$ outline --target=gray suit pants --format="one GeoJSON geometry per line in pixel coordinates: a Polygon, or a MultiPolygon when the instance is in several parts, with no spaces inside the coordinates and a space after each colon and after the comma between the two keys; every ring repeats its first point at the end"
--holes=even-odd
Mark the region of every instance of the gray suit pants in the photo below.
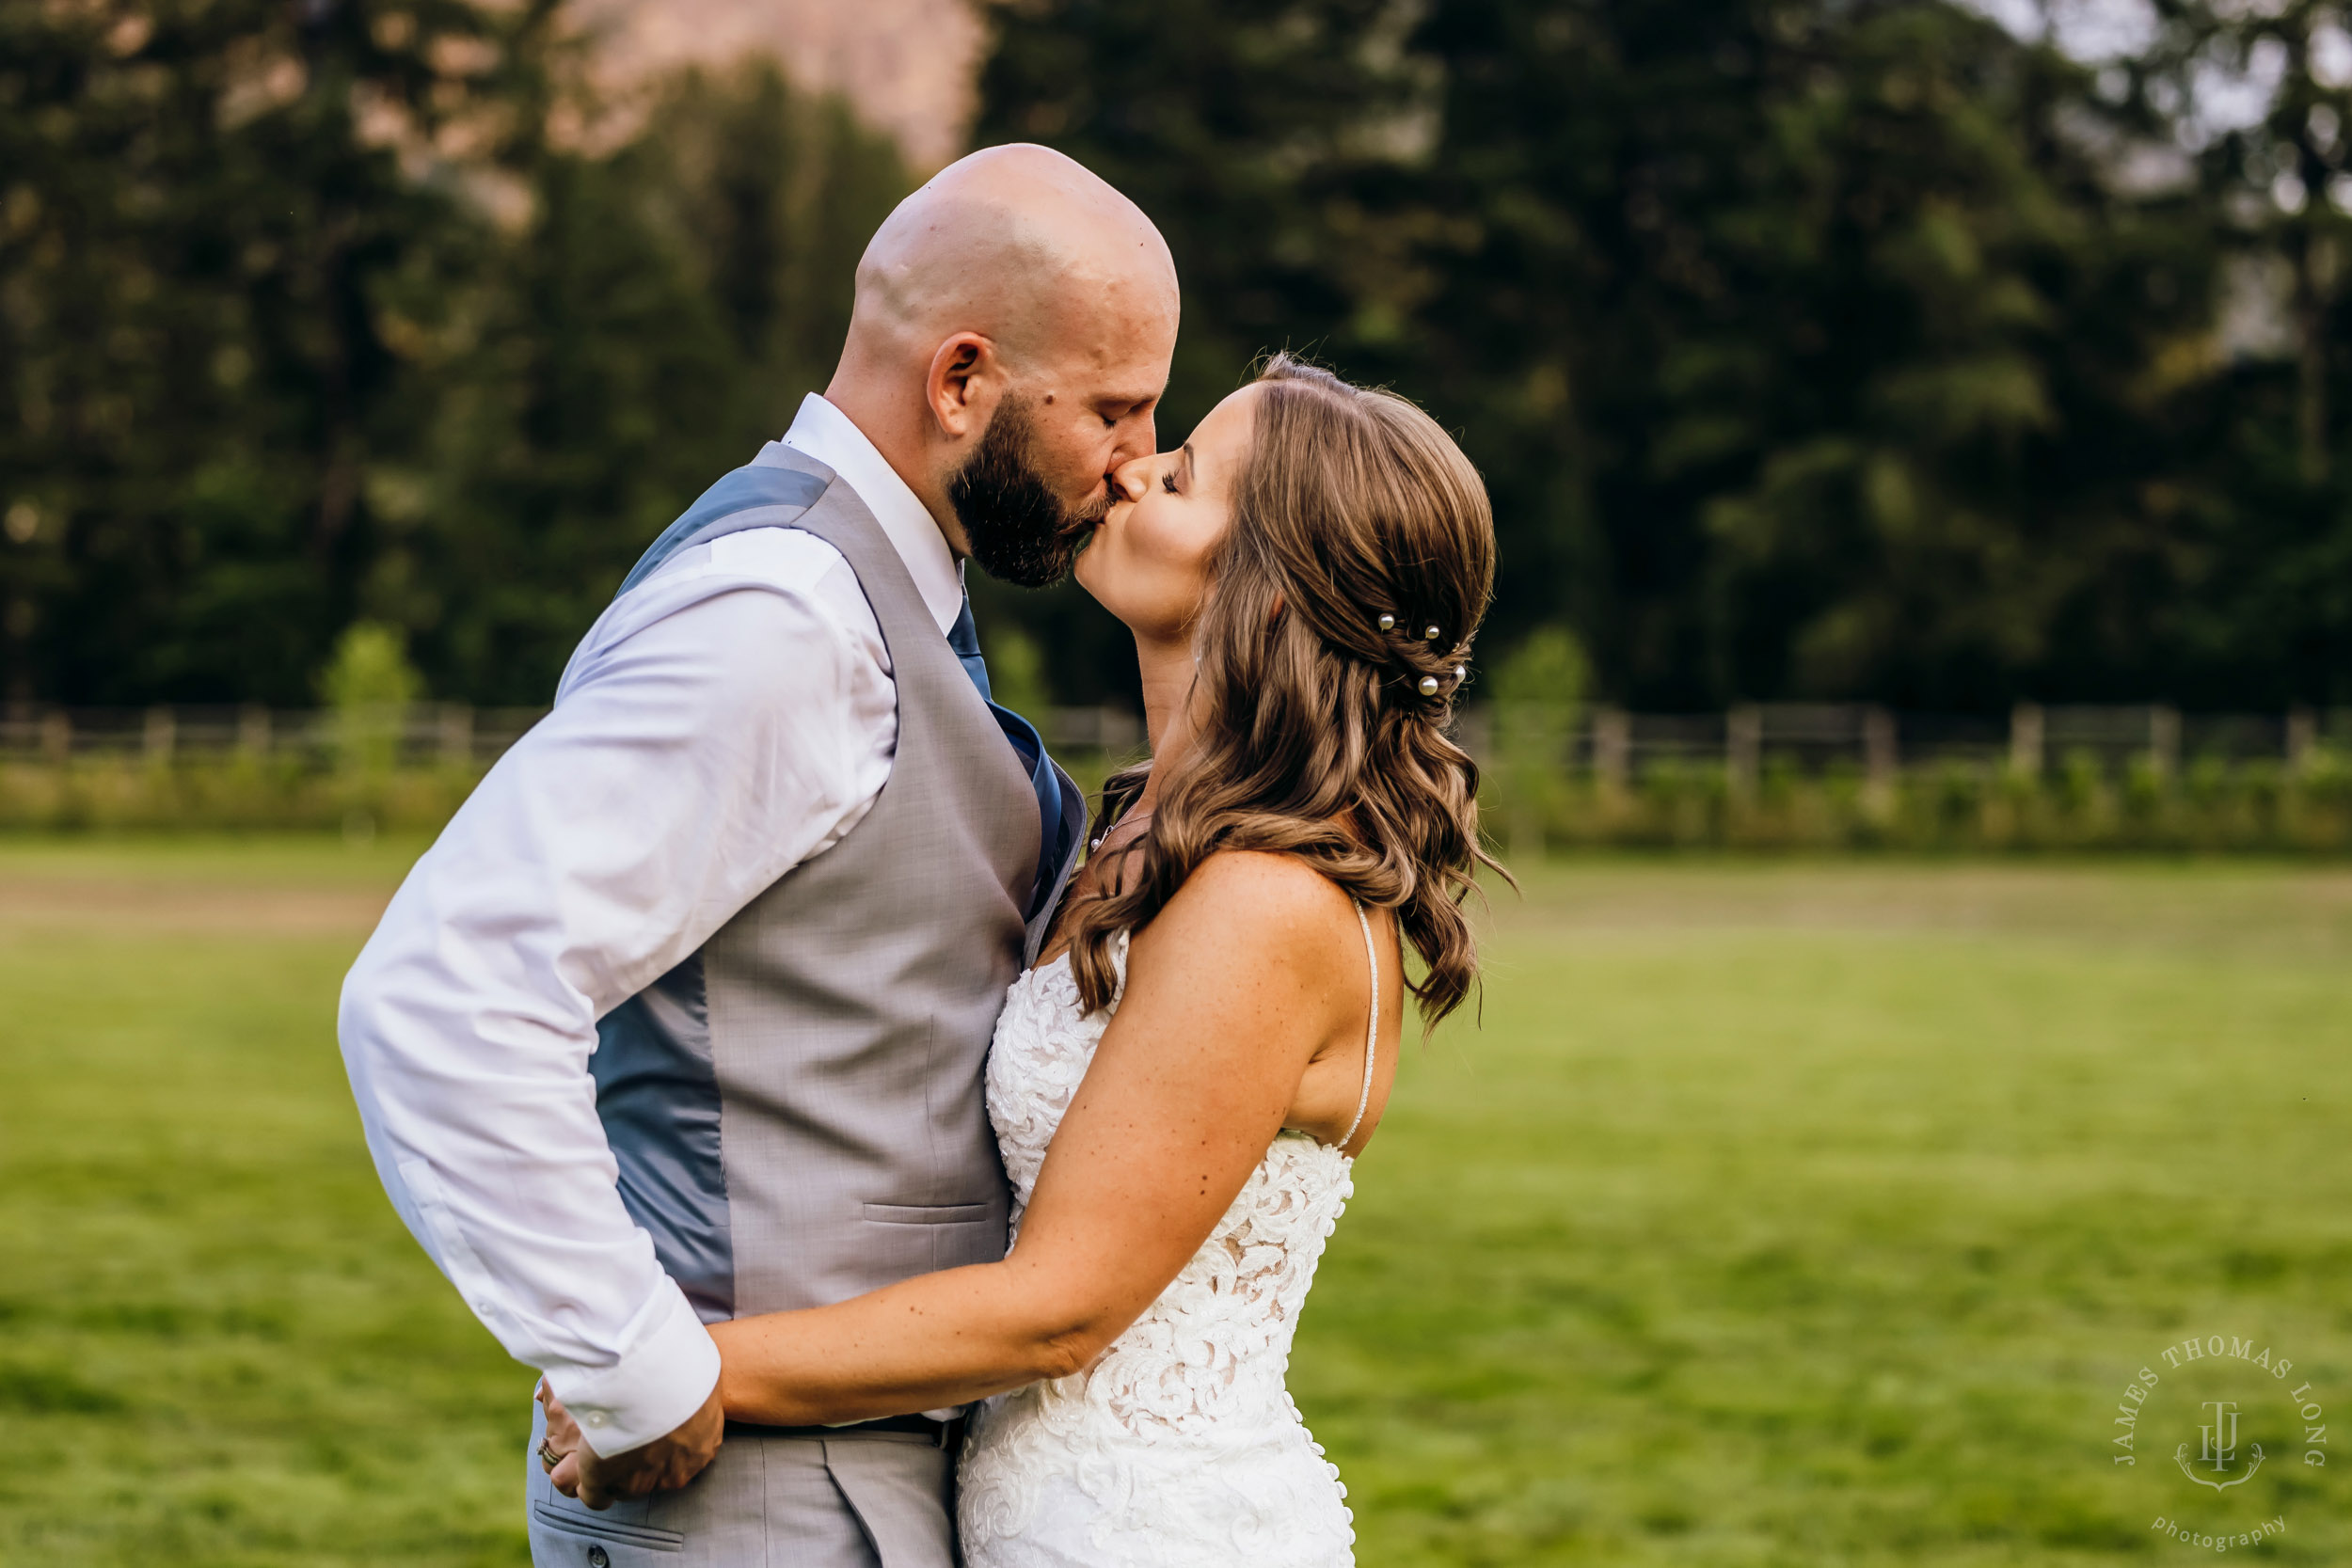
{"type": "Polygon", "coordinates": [[[730,1436],[710,1466],[685,1489],[619,1502],[598,1513],[554,1491],[534,1453],[545,1428],[535,1402],[531,1454],[527,1460],[529,1532],[533,1568],[954,1568],[958,1559],[953,1520],[955,1455],[914,1433],[862,1432],[823,1438],[730,1436]]]}

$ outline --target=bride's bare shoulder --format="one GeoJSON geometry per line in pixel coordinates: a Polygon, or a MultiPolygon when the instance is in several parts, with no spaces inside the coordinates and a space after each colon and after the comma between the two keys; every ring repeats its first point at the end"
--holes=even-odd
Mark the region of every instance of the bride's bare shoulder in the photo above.
{"type": "Polygon", "coordinates": [[[1318,967],[1334,936],[1356,931],[1353,901],[1345,892],[1296,856],[1263,851],[1226,849],[1203,859],[1137,940],[1139,953],[1147,944],[1189,947],[1200,941],[1217,943],[1231,959],[1306,959],[1318,967]],[[1149,943],[1154,934],[1177,940],[1149,943]]]}

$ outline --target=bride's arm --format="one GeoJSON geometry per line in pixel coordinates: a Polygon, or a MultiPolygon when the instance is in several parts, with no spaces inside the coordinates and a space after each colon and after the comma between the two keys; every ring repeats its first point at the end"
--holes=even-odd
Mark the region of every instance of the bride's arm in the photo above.
{"type": "Polygon", "coordinates": [[[928,1274],[834,1306],[712,1324],[722,1356],[721,1391],[728,1417],[773,1426],[844,1422],[956,1404],[1085,1368],[1155,1299],[1199,1249],[1279,1132],[1310,1060],[1336,1032],[1355,1027],[1357,979],[1335,984],[1335,956],[1361,950],[1347,896],[1297,861],[1271,855],[1228,852],[1207,860],[1133,943],[1123,1000],[1050,1148],[1012,1253],[1001,1262],[928,1274]]]}

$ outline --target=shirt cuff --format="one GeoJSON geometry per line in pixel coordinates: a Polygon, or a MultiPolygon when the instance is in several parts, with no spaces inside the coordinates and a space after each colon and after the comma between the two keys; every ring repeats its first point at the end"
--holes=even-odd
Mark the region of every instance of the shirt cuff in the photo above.
{"type": "Polygon", "coordinates": [[[544,1370],[548,1386],[580,1424],[584,1442],[601,1459],[634,1449],[671,1433],[699,1410],[718,1382],[721,1362],[717,1345],[674,1282],[665,1281],[667,1288],[649,1303],[631,1348],[612,1367],[554,1367],[544,1370]]]}

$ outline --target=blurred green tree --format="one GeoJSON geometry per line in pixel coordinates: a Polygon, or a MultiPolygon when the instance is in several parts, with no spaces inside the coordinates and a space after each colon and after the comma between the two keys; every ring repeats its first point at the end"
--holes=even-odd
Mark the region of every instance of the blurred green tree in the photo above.
{"type": "Polygon", "coordinates": [[[536,201],[530,223],[503,250],[503,273],[463,352],[446,368],[436,424],[416,470],[398,476],[404,524],[376,560],[365,588],[369,610],[413,628],[420,662],[439,687],[492,703],[546,702],[571,649],[643,548],[707,485],[785,433],[802,398],[828,381],[848,323],[855,262],[870,234],[913,182],[891,143],[856,123],[839,100],[795,93],[769,62],[714,75],[689,71],[661,89],[641,132],[609,153],[547,147],[529,172],[536,201]]]}
{"type": "MultiPolygon", "coordinates": [[[[1506,570],[1486,645],[1499,657],[1548,627],[1572,628],[1612,701],[1655,708],[1812,695],[1989,711],[2013,701],[2166,697],[2207,707],[2352,701],[2352,493],[2342,252],[2352,238],[2352,34],[2321,0],[2159,0],[2153,43],[2096,70],[1942,0],[990,0],[976,139],[1038,139],[1072,151],[1134,194],[1168,232],[1186,286],[1186,316],[1163,425],[1172,442],[1268,348],[1289,346],[1418,398],[1458,433],[1494,489],[1506,570]],[[2212,85],[2238,80],[2265,106],[2246,125],[2211,123],[2212,85]],[[2280,354],[2248,345],[2247,303],[2280,319],[2280,354]]],[[[644,543],[711,480],[777,434],[833,362],[863,241],[912,180],[890,143],[764,66],[687,76],[656,92],[626,135],[580,84],[557,0],[119,0],[105,7],[0,3],[0,701],[304,701],[339,628],[361,618],[398,628],[435,690],[482,703],[543,702],[570,646],[644,543]]],[[[1134,700],[1125,636],[1071,587],[1032,595],[975,579],[982,625],[1035,644],[1035,701],[1134,700]]]]}
{"type": "Polygon", "coordinates": [[[528,90],[549,6],[421,0],[398,9],[325,0],[296,8],[266,0],[156,0],[143,5],[0,7],[0,500],[29,520],[3,545],[5,696],[108,702],[241,697],[298,702],[333,630],[347,617],[373,540],[364,479],[373,454],[408,444],[430,392],[406,377],[382,309],[399,281],[469,275],[485,243],[475,178],[494,175],[528,90]]]}
{"type": "MultiPolygon", "coordinates": [[[[2104,93],[2093,71],[1957,7],[1922,0],[1800,5],[1756,0],[1437,0],[1416,7],[1374,0],[1195,0],[1144,8],[1090,0],[1026,0],[993,7],[993,50],[982,75],[981,135],[1061,145],[1130,190],[1167,230],[1186,286],[1185,337],[1168,412],[1180,428],[1263,347],[1303,343],[1358,378],[1394,383],[1455,426],[1494,489],[1506,563],[1493,632],[1505,644],[1549,622],[1578,627],[1612,696],[1646,706],[1704,706],[1743,697],[1866,696],[1915,705],[1998,709],[2020,694],[2090,698],[2193,681],[2217,652],[2198,600],[2236,545],[2210,500],[2205,467],[2224,439],[2213,322],[2221,238],[2150,101],[2104,93]]],[[[2285,700],[2286,673],[2270,666],[2239,699],[2285,700]]]]}
{"type": "Polygon", "coordinates": [[[2218,546],[2209,550],[2200,591],[2183,613],[2183,654],[2172,686],[2191,700],[2257,691],[2318,703],[2352,702],[2352,463],[2346,463],[2352,366],[2341,349],[2352,325],[2343,279],[2352,240],[2352,22],[2340,6],[2302,0],[2252,5],[2162,0],[2155,35],[2145,50],[2106,71],[2112,95],[2171,125],[2179,142],[2194,151],[2201,204],[2230,259],[2233,303],[2242,318],[2226,372],[2212,379],[2208,419],[2221,437],[2203,448],[2183,493],[2218,546]]]}
{"type": "Polygon", "coordinates": [[[437,689],[487,703],[545,702],[566,654],[640,548],[707,484],[784,430],[802,393],[822,387],[845,328],[855,257],[911,181],[895,149],[833,100],[794,93],[771,65],[670,82],[617,148],[551,131],[596,119],[552,0],[147,0],[119,7],[0,6],[0,701],[304,701],[336,630],[358,615],[401,628],[437,689]]]}
{"type": "Polygon", "coordinates": [[[993,625],[985,640],[985,655],[994,702],[1041,725],[1054,699],[1052,686],[1046,677],[1043,654],[1037,641],[1016,622],[1009,620],[993,625]]]}
{"type": "Polygon", "coordinates": [[[1494,751],[1503,788],[1509,847],[1515,859],[1539,861],[1544,851],[1544,825],[1565,783],[1570,762],[1569,746],[1587,685],[1590,665],[1582,649],[1564,627],[1547,626],[1525,638],[1495,672],[1491,696],[1494,751]]]}
{"type": "Polygon", "coordinates": [[[376,778],[391,769],[409,706],[423,695],[422,680],[407,657],[405,640],[398,629],[381,623],[363,621],[349,625],[337,639],[331,657],[317,677],[318,693],[333,712],[338,760],[344,772],[376,778]]]}

